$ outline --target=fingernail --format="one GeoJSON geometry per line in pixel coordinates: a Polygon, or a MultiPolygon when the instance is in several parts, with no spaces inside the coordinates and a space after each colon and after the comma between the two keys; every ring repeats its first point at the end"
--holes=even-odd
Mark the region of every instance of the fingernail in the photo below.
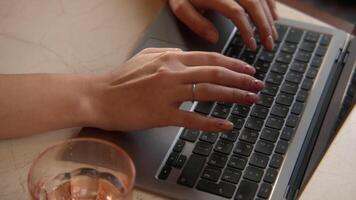
{"type": "Polygon", "coordinates": [[[257,96],[255,93],[252,93],[250,92],[246,94],[246,99],[249,104],[252,104],[256,102],[258,97],[257,96]]]}
{"type": "Polygon", "coordinates": [[[275,26],[273,24],[272,29],[272,30],[274,37],[275,40],[278,39],[278,33],[275,26]]]}
{"type": "Polygon", "coordinates": [[[268,50],[272,50],[274,45],[273,38],[270,34],[266,39],[265,42],[266,40],[266,47],[268,50]]]}
{"type": "Polygon", "coordinates": [[[228,131],[233,129],[234,125],[232,122],[228,121],[221,121],[223,122],[218,122],[218,126],[223,130],[227,130],[228,131]]]}
{"type": "Polygon", "coordinates": [[[206,36],[207,40],[208,40],[212,43],[217,43],[218,39],[218,35],[215,31],[209,30],[208,29],[206,36]]]}
{"type": "Polygon", "coordinates": [[[249,40],[249,49],[255,51],[256,51],[257,47],[257,45],[256,41],[254,37],[251,37],[249,40]]]}
{"type": "Polygon", "coordinates": [[[264,82],[263,82],[259,80],[254,80],[255,89],[258,90],[262,90],[264,87],[264,82]]]}
{"type": "Polygon", "coordinates": [[[256,73],[256,71],[254,67],[250,65],[246,64],[245,67],[245,72],[252,75],[256,73]]]}

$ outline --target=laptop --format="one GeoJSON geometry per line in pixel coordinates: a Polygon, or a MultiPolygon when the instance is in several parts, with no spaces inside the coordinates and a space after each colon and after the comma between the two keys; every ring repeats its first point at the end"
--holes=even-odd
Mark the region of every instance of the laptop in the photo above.
{"type": "Polygon", "coordinates": [[[134,53],[148,47],[176,47],[185,50],[215,51],[225,55],[243,60],[256,68],[255,77],[265,82],[266,86],[259,94],[259,102],[250,106],[219,102],[186,102],[181,105],[181,109],[188,110],[204,115],[227,119],[234,123],[234,128],[230,133],[206,132],[178,127],[169,127],[153,129],[130,133],[118,133],[89,128],[82,129],[81,135],[99,137],[113,142],[123,147],[135,161],[137,172],[136,187],[175,199],[209,200],[214,199],[257,200],[270,199],[275,200],[296,199],[330,143],[340,123],[355,102],[356,71],[355,73],[356,43],[352,36],[340,30],[318,26],[296,21],[282,19],[275,23],[279,36],[272,51],[265,50],[258,41],[258,51],[254,52],[246,49],[240,37],[239,31],[227,19],[210,11],[206,15],[218,28],[221,40],[215,45],[209,44],[198,37],[175,18],[167,6],[146,32],[134,53]]]}

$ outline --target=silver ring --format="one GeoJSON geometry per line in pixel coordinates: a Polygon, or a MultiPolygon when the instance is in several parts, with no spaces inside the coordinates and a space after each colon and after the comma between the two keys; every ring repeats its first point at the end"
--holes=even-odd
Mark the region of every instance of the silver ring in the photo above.
{"type": "Polygon", "coordinates": [[[195,100],[195,96],[196,88],[196,84],[193,83],[192,86],[192,104],[195,100]]]}

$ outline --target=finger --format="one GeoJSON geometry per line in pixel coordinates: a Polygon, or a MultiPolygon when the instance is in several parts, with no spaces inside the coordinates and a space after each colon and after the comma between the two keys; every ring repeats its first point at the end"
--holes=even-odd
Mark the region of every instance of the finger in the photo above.
{"type": "Polygon", "coordinates": [[[247,16],[245,10],[238,4],[234,1],[230,0],[220,0],[218,1],[196,1],[197,6],[202,7],[205,9],[209,9],[218,11],[226,17],[228,18],[238,27],[243,40],[247,47],[252,50],[256,50],[257,48],[256,41],[253,36],[253,32],[247,16]]]}
{"type": "Polygon", "coordinates": [[[246,105],[250,105],[256,102],[257,100],[257,95],[254,93],[239,89],[212,84],[206,83],[200,83],[195,85],[195,91],[193,95],[192,85],[188,84],[184,85],[185,87],[185,94],[182,100],[180,101],[213,101],[228,102],[242,104],[246,105]]]}
{"type": "Polygon", "coordinates": [[[267,0],[268,6],[269,6],[274,20],[278,20],[279,18],[277,10],[277,8],[275,0],[267,0]]]}
{"type": "Polygon", "coordinates": [[[221,66],[229,69],[236,72],[245,73],[251,75],[255,74],[255,68],[248,64],[240,60],[233,58],[228,57],[218,53],[206,52],[184,52],[177,55],[179,56],[179,60],[184,64],[188,66],[221,66]]]}
{"type": "Polygon", "coordinates": [[[272,50],[273,48],[273,42],[272,31],[269,24],[268,20],[266,16],[263,8],[260,2],[260,0],[248,0],[244,1],[239,1],[248,12],[255,24],[258,30],[261,39],[263,44],[267,49],[272,50]]]}
{"type": "Polygon", "coordinates": [[[184,23],[194,32],[200,36],[213,43],[216,43],[218,40],[218,32],[215,27],[209,20],[204,17],[193,7],[189,1],[185,0],[184,0],[176,1],[170,1],[170,3],[172,10],[179,20],[180,20],[184,23]]]}
{"type": "Polygon", "coordinates": [[[267,17],[270,27],[272,31],[272,35],[274,40],[276,40],[278,38],[278,34],[276,29],[274,25],[274,21],[272,16],[271,11],[267,3],[267,0],[261,0],[261,3],[267,17]]]}
{"type": "Polygon", "coordinates": [[[223,131],[229,131],[233,129],[233,123],[229,121],[221,119],[208,117],[205,117],[199,114],[191,112],[179,110],[174,114],[175,118],[173,124],[173,125],[186,127],[187,128],[206,131],[214,131],[218,132],[223,131]]]}
{"type": "Polygon", "coordinates": [[[198,67],[188,68],[176,74],[177,79],[181,81],[186,84],[201,83],[211,83],[231,87],[238,88],[244,90],[255,92],[262,90],[264,87],[264,83],[261,81],[251,76],[244,74],[235,72],[226,68],[217,66],[200,66],[198,67]]]}
{"type": "Polygon", "coordinates": [[[168,51],[174,51],[181,52],[182,50],[178,48],[147,48],[143,49],[140,53],[141,54],[147,54],[156,53],[160,53],[168,51]]]}

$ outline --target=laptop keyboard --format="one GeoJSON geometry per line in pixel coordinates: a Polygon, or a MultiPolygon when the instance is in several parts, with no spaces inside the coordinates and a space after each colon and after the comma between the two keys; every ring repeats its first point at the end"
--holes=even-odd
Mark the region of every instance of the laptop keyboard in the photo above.
{"type": "Polygon", "coordinates": [[[259,99],[257,103],[251,106],[220,102],[199,102],[193,111],[204,115],[227,119],[234,123],[234,129],[228,133],[206,132],[188,129],[184,129],[165,162],[158,176],[162,180],[166,180],[173,169],[178,170],[179,175],[176,182],[181,185],[230,199],[241,200],[268,199],[270,195],[287,151],[306,104],[308,96],[331,40],[331,36],[278,24],[276,26],[279,36],[272,51],[268,51],[262,47],[260,41],[257,36],[258,51],[254,52],[245,48],[239,33],[234,35],[225,51],[225,55],[243,60],[256,68],[255,77],[266,82],[265,88],[259,92],[259,99]],[[187,146],[191,146],[193,150],[183,150],[187,146]]]}

